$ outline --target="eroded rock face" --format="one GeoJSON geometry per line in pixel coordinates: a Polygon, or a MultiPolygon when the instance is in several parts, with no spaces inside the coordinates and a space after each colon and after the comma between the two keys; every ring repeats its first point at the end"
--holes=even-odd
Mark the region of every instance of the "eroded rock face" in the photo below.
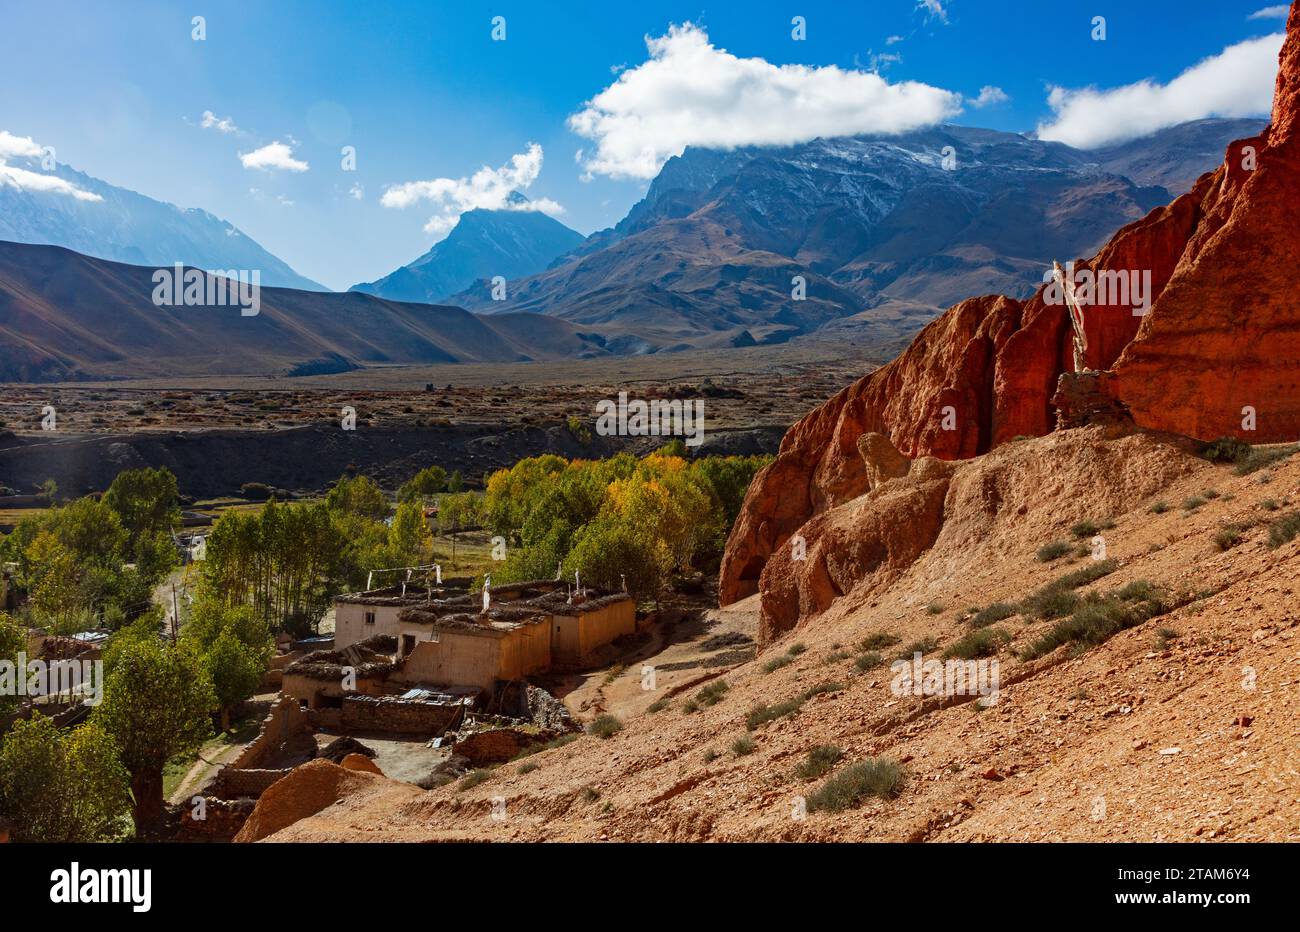
{"type": "MultiPolygon", "coordinates": [[[[1282,53],[1271,126],[1260,136],[1231,144],[1222,167],[1201,177],[1191,192],[1120,230],[1094,258],[1074,264],[1076,282],[1086,273],[1124,276],[1131,287],[1084,307],[1085,368],[1108,373],[1098,384],[1116,400],[1113,406],[1093,397],[1084,408],[1130,413],[1137,426],[1209,439],[1230,433],[1255,442],[1290,440],[1300,434],[1300,299],[1295,283],[1300,255],[1300,144],[1294,139],[1300,115],[1300,12],[1292,9],[1282,53]],[[1248,410],[1254,411],[1256,430],[1246,432],[1248,410]]],[[[921,331],[903,355],[831,398],[789,430],[776,460],[753,481],[724,555],[718,594],[724,605],[756,592],[766,561],[812,518],[867,492],[872,482],[857,443],[866,432],[882,434],[907,457],[930,455],[949,460],[974,457],[1018,436],[1041,436],[1056,428],[1054,400],[1061,374],[1074,371],[1072,328],[1066,308],[1046,284],[1025,304],[999,295],[973,298],[954,306],[921,331]]]]}

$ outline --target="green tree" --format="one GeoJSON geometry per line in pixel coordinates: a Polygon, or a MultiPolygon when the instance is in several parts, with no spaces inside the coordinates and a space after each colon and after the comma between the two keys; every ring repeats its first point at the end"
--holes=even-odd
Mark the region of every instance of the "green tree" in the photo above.
{"type": "Polygon", "coordinates": [[[83,609],[82,569],[72,551],[67,547],[50,531],[41,531],[23,553],[29,568],[27,577],[30,613],[38,625],[60,631],[83,609]]]}
{"type": "Polygon", "coordinates": [[[397,565],[419,565],[426,561],[431,552],[432,538],[422,505],[417,501],[408,501],[399,505],[389,529],[388,544],[397,565]]]}
{"type": "Polygon", "coordinates": [[[325,504],[331,511],[355,514],[374,519],[382,519],[389,516],[391,509],[387,499],[377,485],[366,476],[347,477],[343,476],[327,494],[325,504]]]}
{"type": "Polygon", "coordinates": [[[161,533],[168,534],[179,522],[178,491],[176,477],[166,468],[145,469],[125,470],[117,475],[103,496],[103,502],[117,514],[132,543],[161,533]]]}
{"type": "Polygon", "coordinates": [[[242,642],[232,629],[228,627],[221,632],[203,657],[204,666],[212,683],[220,718],[221,729],[224,733],[230,730],[230,714],[233,707],[254,694],[266,670],[265,655],[256,648],[242,642]]]}
{"type": "Polygon", "coordinates": [[[117,744],[122,764],[130,774],[134,821],[138,837],[149,838],[156,836],[163,819],[163,769],[170,760],[195,752],[211,733],[210,711],[218,705],[210,678],[200,657],[186,644],[169,645],[139,641],[128,642],[117,654],[107,672],[103,701],[92,713],[92,722],[102,728],[117,744]]]}
{"type": "Polygon", "coordinates": [[[0,748],[0,809],[11,823],[15,841],[68,843],[105,841],[115,836],[130,804],[128,773],[118,759],[117,749],[108,734],[94,724],[83,724],[69,732],[58,728],[51,719],[36,712],[30,720],[16,720],[0,748]]]}
{"type": "Polygon", "coordinates": [[[443,491],[446,485],[447,477],[446,471],[441,467],[434,464],[421,470],[413,477],[400,487],[397,496],[399,502],[416,501],[424,499],[443,491]]]}
{"type": "MultiPolygon", "coordinates": [[[[7,614],[0,610],[0,661],[7,661],[14,666],[15,676],[20,674],[17,665],[19,653],[25,650],[27,641],[25,628],[17,623],[7,614]]],[[[7,691],[0,695],[0,716],[8,715],[17,709],[20,703],[18,696],[7,691]]]]}
{"type": "Polygon", "coordinates": [[[447,491],[451,493],[457,493],[462,491],[463,487],[463,477],[458,470],[452,472],[447,481],[447,491]]]}

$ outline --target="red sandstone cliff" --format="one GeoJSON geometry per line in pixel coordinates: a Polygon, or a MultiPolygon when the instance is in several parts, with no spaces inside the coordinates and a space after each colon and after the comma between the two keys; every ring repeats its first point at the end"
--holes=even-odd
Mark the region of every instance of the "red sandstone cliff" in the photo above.
{"type": "MultiPolygon", "coordinates": [[[[1152,303],[1145,317],[1133,314],[1133,302],[1085,307],[1086,368],[1106,371],[1100,382],[1105,392],[1127,407],[1136,425],[1208,439],[1231,433],[1257,443],[1293,439],[1300,433],[1300,297],[1291,283],[1300,253],[1300,140],[1300,6],[1293,6],[1280,62],[1271,126],[1259,137],[1232,143],[1221,168],[1202,177],[1188,194],[1121,229],[1093,259],[1078,263],[1075,270],[1150,272],[1152,303]],[[1254,408],[1258,426],[1252,433],[1242,430],[1244,405],[1254,408]]],[[[790,428],[776,460],[755,478],[728,543],[721,570],[720,601],[724,606],[756,591],[770,556],[797,533],[811,541],[819,532],[814,517],[870,490],[871,456],[859,451],[859,439],[870,433],[884,434],[905,456],[959,459],[979,455],[1019,435],[1044,435],[1057,425],[1052,399],[1062,374],[1074,370],[1071,328],[1065,306],[1048,302],[1045,287],[1026,303],[999,296],[973,298],[956,305],[925,328],[901,356],[838,394],[790,428]]],[[[825,608],[809,604],[797,616],[825,608]]]]}

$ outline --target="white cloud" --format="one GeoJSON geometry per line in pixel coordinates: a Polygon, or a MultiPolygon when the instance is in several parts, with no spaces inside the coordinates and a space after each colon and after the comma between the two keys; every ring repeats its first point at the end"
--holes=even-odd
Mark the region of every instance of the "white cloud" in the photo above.
{"type": "Polygon", "coordinates": [[[815,138],[870,133],[899,133],[940,122],[960,111],[961,95],[917,82],[890,83],[877,74],[830,66],[774,65],[761,58],[739,58],[712,45],[703,29],[689,23],[670,27],[667,36],[645,37],[650,59],[622,73],[617,80],[584,104],[567,122],[572,132],[597,143],[584,164],[587,172],[619,178],[652,179],[666,160],[691,145],[727,149],[747,145],[790,145],[815,138]]]}
{"type": "Polygon", "coordinates": [[[1256,11],[1248,16],[1248,20],[1279,19],[1286,20],[1289,13],[1289,5],[1283,4],[1263,8],[1256,11]]]}
{"type": "Polygon", "coordinates": [[[904,41],[904,37],[900,35],[892,35],[886,38],[886,45],[891,46],[899,42],[904,41]]]}
{"type": "Polygon", "coordinates": [[[414,181],[388,187],[379,200],[384,207],[402,209],[423,201],[432,201],[437,211],[424,226],[426,232],[444,235],[454,227],[464,212],[478,208],[496,210],[538,211],[551,215],[564,213],[563,207],[551,199],[528,200],[519,194],[536,180],[540,173],[543,160],[543,148],[535,143],[529,143],[526,151],[513,156],[508,164],[496,169],[484,166],[468,178],[453,179],[444,177],[426,181],[414,181]]]}
{"type": "Polygon", "coordinates": [[[42,157],[44,149],[30,137],[18,137],[0,129],[0,185],[13,187],[19,190],[70,196],[77,200],[89,202],[99,202],[103,200],[100,195],[87,191],[55,175],[38,172],[7,164],[8,159],[30,159],[42,157]]]}
{"type": "Polygon", "coordinates": [[[982,108],[1008,102],[1010,98],[1000,87],[987,85],[982,87],[978,96],[974,100],[967,100],[974,108],[982,108]]]}
{"type": "Polygon", "coordinates": [[[354,183],[349,190],[349,196],[356,200],[362,200],[364,196],[364,189],[362,185],[358,183],[354,183]]]}
{"type": "Polygon", "coordinates": [[[1237,43],[1185,70],[1167,84],[1145,80],[1111,90],[1051,88],[1048,102],[1055,114],[1051,120],[1038,126],[1038,136],[1044,140],[1057,141],[1081,148],[1094,148],[1138,138],[1179,123],[1210,117],[1242,117],[1268,114],[1271,108],[1279,52],[1285,36],[1280,33],[1237,43]]]}
{"type": "Polygon", "coordinates": [[[224,134],[237,132],[238,128],[235,124],[232,117],[219,118],[210,110],[205,110],[202,115],[200,126],[203,128],[208,128],[215,129],[224,134]]]}
{"type": "Polygon", "coordinates": [[[918,0],[917,8],[925,11],[928,19],[937,19],[944,24],[948,24],[948,13],[944,6],[943,0],[918,0]]]}
{"type": "Polygon", "coordinates": [[[309,163],[293,158],[293,145],[276,141],[247,153],[239,153],[239,159],[245,168],[263,170],[284,170],[303,173],[309,169],[309,163]]]}

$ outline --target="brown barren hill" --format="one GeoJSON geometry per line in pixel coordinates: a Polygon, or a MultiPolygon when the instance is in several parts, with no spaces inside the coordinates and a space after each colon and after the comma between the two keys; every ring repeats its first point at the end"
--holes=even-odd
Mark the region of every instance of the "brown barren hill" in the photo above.
{"type": "MultiPolygon", "coordinates": [[[[1085,369],[1101,373],[1082,391],[1093,407],[1106,401],[1141,427],[1177,432],[1206,440],[1229,434],[1260,443],[1300,436],[1300,308],[1292,271],[1300,254],[1300,138],[1300,11],[1293,7],[1280,60],[1272,122],[1260,136],[1231,143],[1222,166],[1199,179],[1189,193],[1120,230],[1095,257],[1075,264],[1075,278],[1121,273],[1127,282],[1151,282],[1146,314],[1134,291],[1109,288],[1105,300],[1084,307],[1085,369]]],[[[1052,286],[1045,285],[1025,304],[1003,297],[976,297],[954,306],[924,329],[901,356],[850,386],[800,421],[787,433],[777,460],[755,480],[730,539],[722,567],[719,598],[724,605],[758,591],[761,572],[772,554],[816,514],[866,492],[868,467],[856,444],[867,431],[884,435],[905,455],[958,459],[978,455],[1019,436],[1042,436],[1057,426],[1056,391],[1062,401],[1077,399],[1072,330],[1067,309],[1052,286]]]]}

